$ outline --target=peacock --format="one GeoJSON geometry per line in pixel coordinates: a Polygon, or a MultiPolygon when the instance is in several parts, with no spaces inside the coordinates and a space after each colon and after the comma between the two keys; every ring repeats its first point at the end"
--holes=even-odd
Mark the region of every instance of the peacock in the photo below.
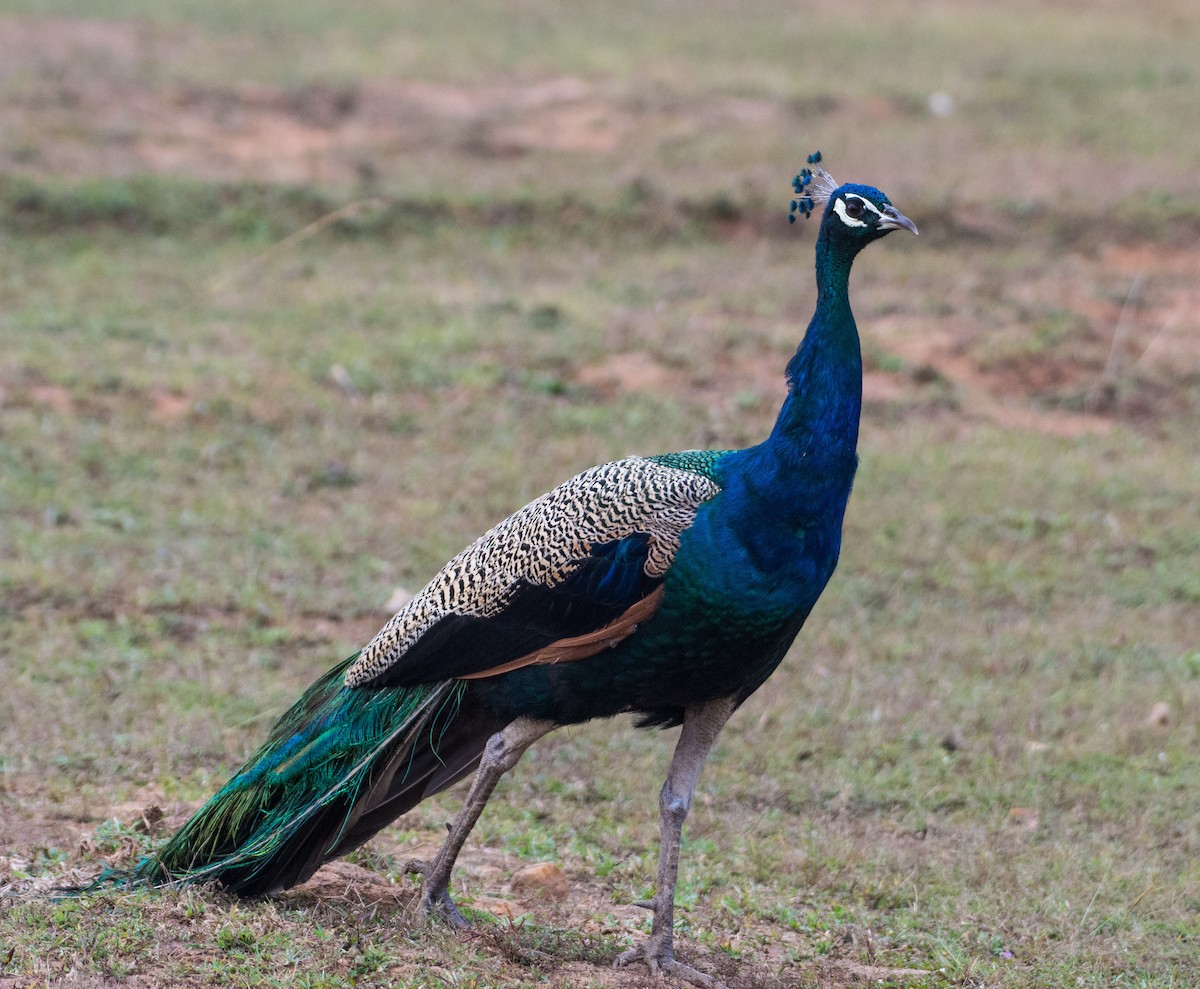
{"type": "Polygon", "coordinates": [[[162,846],[127,871],[107,870],[94,885],[163,885],[211,880],[245,897],[272,894],[308,879],[322,863],[351,851],[422,800],[475,773],[464,803],[436,857],[405,866],[421,876],[420,909],[454,926],[466,925],[448,888],[456,858],[499,780],[537,739],[562,726],[632,712],[638,727],[682,727],[659,801],[661,839],[650,936],[617,958],[709,986],[711,977],[675,959],[672,940],[674,895],[682,829],[705,758],[726,721],[780,664],[839,561],[843,519],[856,469],[862,374],[860,342],[847,291],[852,262],[866,245],[897,229],[918,230],[876,187],[836,183],[815,153],[794,180],[790,217],[821,215],[815,250],[817,303],[806,334],[786,368],[788,392],[769,437],[747,449],[632,456],[586,470],[512,514],[459,553],[359,651],[318,679],[275,724],[263,745],[236,774],[162,846]]]}

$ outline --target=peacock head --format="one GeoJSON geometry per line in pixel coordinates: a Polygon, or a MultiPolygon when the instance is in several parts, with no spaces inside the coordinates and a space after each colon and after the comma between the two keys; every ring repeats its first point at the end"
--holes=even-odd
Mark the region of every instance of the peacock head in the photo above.
{"type": "Polygon", "coordinates": [[[906,229],[915,234],[919,233],[914,222],[899,212],[884,193],[871,186],[856,184],[840,185],[821,165],[821,152],[808,155],[807,166],[792,180],[793,194],[789,214],[789,222],[794,222],[798,214],[807,217],[822,209],[822,233],[840,240],[856,250],[896,229],[906,229]]]}

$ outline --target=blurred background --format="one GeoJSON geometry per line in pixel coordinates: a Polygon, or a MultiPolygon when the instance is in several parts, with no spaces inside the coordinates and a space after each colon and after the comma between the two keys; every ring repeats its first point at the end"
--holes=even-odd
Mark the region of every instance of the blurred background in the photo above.
{"type": "MultiPolygon", "coordinates": [[[[1108,412],[1120,398],[1130,414],[1154,413],[1182,378],[1188,393],[1172,411],[1192,406],[1197,371],[1196,216],[1200,144],[1189,125],[1197,93],[1197,16],[1185,2],[1071,4],[633,3],[589,10],[557,3],[486,4],[318,3],[291,4],[37,3],[7,2],[0,28],[0,161],[12,223],[82,223],[124,211],[127,225],[171,184],[300,188],[361,220],[470,205],[478,218],[557,208],[563,222],[617,211],[653,224],[705,220],[729,238],[784,236],[775,219],[781,189],[809,149],[824,148],[831,170],[884,186],[910,210],[919,206],[934,244],[1039,242],[1071,271],[1036,264],[993,286],[981,270],[933,273],[908,288],[902,299],[920,311],[920,333],[892,318],[875,339],[895,356],[986,396],[1034,397],[1065,408],[1108,412]],[[19,203],[25,183],[76,184],[75,200],[39,208],[19,203]],[[958,304],[970,296],[987,304],[986,312],[958,304]],[[1159,371],[1169,379],[1138,388],[1159,371]]],[[[146,222],[219,222],[196,191],[194,206],[157,204],[174,215],[146,222]]],[[[910,383],[894,377],[875,383],[885,394],[910,383]]]]}
{"type": "MultiPolygon", "coordinates": [[[[688,827],[679,902],[689,957],[737,985],[841,984],[1178,986],[1196,984],[1200,664],[1200,9],[1192,0],[941,2],[510,2],[0,0],[0,672],[0,890],[139,852],[222,782],[306,682],[363,643],[444,561],[487,526],[580,468],[628,454],[757,442],[783,399],[783,369],[813,309],[812,223],[786,223],[791,177],[815,149],[838,179],[876,184],[920,227],[919,239],[892,237],[859,259],[851,287],[867,363],[860,471],[840,570],[786,664],[727,729],[688,827]]],[[[618,724],[591,726],[541,742],[503,786],[464,854],[465,898],[497,894],[478,909],[585,937],[542,945],[550,984],[636,985],[598,967],[646,917],[629,903],[649,893],[666,739],[618,724]],[[573,883],[566,904],[521,904],[506,878],[526,861],[557,861],[573,883]]],[[[81,977],[168,986],[261,981],[289,950],[329,984],[446,984],[445,971],[472,968],[479,985],[529,984],[521,956],[374,921],[329,893],[277,907],[208,907],[190,894],[114,902],[121,926],[79,906],[3,901],[0,986],[81,977]],[[351,948],[322,942],[310,918],[355,928],[351,948]]],[[[438,834],[458,797],[417,810],[359,856],[363,890],[438,834]]]]}

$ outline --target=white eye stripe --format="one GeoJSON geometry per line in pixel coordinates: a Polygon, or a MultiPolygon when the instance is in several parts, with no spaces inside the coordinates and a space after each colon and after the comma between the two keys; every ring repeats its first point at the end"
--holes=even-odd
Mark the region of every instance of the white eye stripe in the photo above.
{"type": "Polygon", "coordinates": [[[845,225],[853,227],[866,227],[867,223],[863,220],[852,218],[847,214],[845,200],[839,198],[834,205],[834,210],[845,225]]]}
{"type": "Polygon", "coordinates": [[[834,211],[847,226],[858,227],[864,227],[869,226],[865,221],[849,216],[846,210],[846,201],[853,200],[854,204],[870,210],[882,218],[883,214],[873,203],[858,196],[850,195],[837,200],[834,205],[834,211]]]}

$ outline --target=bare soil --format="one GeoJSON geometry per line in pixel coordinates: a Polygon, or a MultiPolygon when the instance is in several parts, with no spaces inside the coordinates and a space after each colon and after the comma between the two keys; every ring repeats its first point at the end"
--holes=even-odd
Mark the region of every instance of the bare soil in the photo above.
{"type": "MultiPolygon", "coordinates": [[[[403,79],[373,79],[343,86],[315,83],[289,89],[242,82],[206,87],[173,79],[165,69],[200,44],[190,31],[141,23],[0,17],[0,85],[10,96],[0,104],[0,171],[71,178],[156,174],[224,181],[349,184],[367,180],[398,157],[432,149],[466,156],[520,156],[548,150],[621,154],[647,132],[694,133],[726,117],[757,121],[764,128],[787,126],[789,106],[741,97],[698,106],[636,104],[596,82],[570,77],[502,81],[474,87],[403,79]]],[[[952,402],[960,411],[1004,427],[1039,430],[1068,437],[1106,431],[1115,419],[1142,421],[1188,413],[1195,397],[1179,387],[1200,381],[1200,252],[1194,246],[1105,242],[1099,230],[1095,240],[1039,271],[1022,273],[1020,299],[1010,300],[1015,319],[1057,306],[1071,323],[1043,347],[995,345],[995,340],[1027,339],[1028,326],[981,326],[956,315],[872,317],[872,338],[904,367],[868,368],[864,386],[869,407],[952,402]]],[[[679,370],[657,364],[644,354],[615,354],[578,374],[580,383],[603,391],[650,391],[685,383],[679,370]]],[[[721,371],[723,391],[777,382],[776,357],[757,359],[731,357],[721,371]]],[[[62,398],[47,389],[36,397],[52,406],[62,398]]]]}

